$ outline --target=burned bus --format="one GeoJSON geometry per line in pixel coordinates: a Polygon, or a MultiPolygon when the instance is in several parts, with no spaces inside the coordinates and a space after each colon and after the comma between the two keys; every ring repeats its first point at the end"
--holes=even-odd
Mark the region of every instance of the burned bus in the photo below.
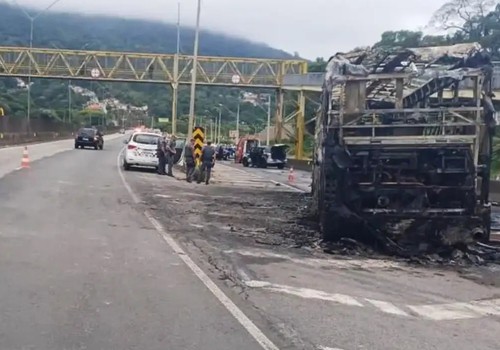
{"type": "Polygon", "coordinates": [[[491,85],[492,63],[478,43],[449,46],[394,50],[388,51],[371,49],[333,56],[328,62],[322,93],[322,103],[316,119],[315,135],[316,143],[313,166],[313,186],[314,210],[318,216],[324,240],[333,240],[348,237],[364,240],[369,239],[400,247],[406,242],[437,242],[453,245],[477,239],[488,240],[490,232],[489,184],[491,155],[496,113],[493,106],[491,85]]]}

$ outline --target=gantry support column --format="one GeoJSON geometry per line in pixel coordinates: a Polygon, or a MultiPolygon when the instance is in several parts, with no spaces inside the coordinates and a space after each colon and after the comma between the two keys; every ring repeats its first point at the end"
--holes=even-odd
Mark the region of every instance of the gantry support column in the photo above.
{"type": "Polygon", "coordinates": [[[179,60],[179,56],[177,53],[174,58],[174,67],[172,87],[172,134],[176,134],[177,113],[178,91],[179,84],[178,83],[179,60]]]}
{"type": "Polygon", "coordinates": [[[283,124],[284,102],[284,92],[282,89],[278,89],[276,97],[276,103],[275,126],[275,142],[280,144],[283,137],[283,124]]]}
{"type": "Polygon", "coordinates": [[[296,117],[296,133],[295,154],[295,158],[299,160],[303,159],[304,149],[304,141],[305,119],[305,106],[306,100],[305,95],[303,90],[299,92],[297,104],[298,104],[298,109],[296,117]]]}
{"type": "Polygon", "coordinates": [[[178,90],[178,83],[173,83],[172,86],[172,134],[176,134],[177,130],[176,131],[177,114],[177,110],[178,90]]]}

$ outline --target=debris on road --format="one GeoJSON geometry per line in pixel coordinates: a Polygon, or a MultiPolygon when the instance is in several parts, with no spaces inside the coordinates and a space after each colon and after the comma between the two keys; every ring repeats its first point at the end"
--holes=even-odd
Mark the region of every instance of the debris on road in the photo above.
{"type": "MultiPolygon", "coordinates": [[[[496,247],[474,244],[467,245],[439,246],[428,243],[423,243],[418,240],[405,242],[404,249],[388,252],[384,246],[363,242],[346,236],[335,242],[323,241],[317,221],[310,211],[311,199],[310,194],[259,188],[250,188],[216,185],[209,187],[192,186],[182,181],[168,181],[168,196],[158,196],[164,189],[165,184],[154,177],[154,185],[142,184],[142,195],[149,207],[154,207],[159,219],[163,216],[169,218],[168,226],[172,232],[176,230],[175,220],[180,220],[178,231],[180,237],[195,242],[201,239],[216,247],[216,250],[232,249],[236,246],[252,247],[273,250],[299,249],[308,254],[333,254],[343,256],[354,256],[364,258],[391,259],[422,265],[440,265],[459,266],[478,265],[498,261],[500,252],[496,247]],[[187,228],[183,221],[189,222],[187,228]]],[[[213,251],[209,254],[211,264],[220,265],[215,257],[218,253],[213,251]]],[[[202,246],[199,241],[196,246],[202,246]]]]}

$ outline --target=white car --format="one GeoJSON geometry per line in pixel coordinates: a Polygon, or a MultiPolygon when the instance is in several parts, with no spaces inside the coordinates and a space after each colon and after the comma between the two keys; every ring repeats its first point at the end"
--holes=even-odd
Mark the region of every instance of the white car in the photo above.
{"type": "Polygon", "coordinates": [[[149,167],[158,168],[157,148],[158,140],[162,135],[150,132],[134,132],[128,140],[125,140],[126,146],[123,161],[123,168],[128,171],[132,166],[149,167]]]}

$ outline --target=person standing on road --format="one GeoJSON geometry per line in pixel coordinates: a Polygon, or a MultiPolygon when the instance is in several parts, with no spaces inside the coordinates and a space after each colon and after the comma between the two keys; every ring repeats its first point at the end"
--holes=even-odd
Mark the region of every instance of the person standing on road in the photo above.
{"type": "Polygon", "coordinates": [[[167,146],[165,136],[161,135],[158,139],[157,147],[158,167],[158,174],[161,175],[166,175],[165,169],[166,165],[166,156],[167,152],[166,147],[167,146]]]}
{"type": "Polygon", "coordinates": [[[186,165],[186,181],[190,183],[192,182],[193,177],[195,169],[194,147],[195,141],[194,139],[190,139],[189,143],[186,143],[186,145],[184,149],[184,158],[186,165]]]}
{"type": "Polygon", "coordinates": [[[174,176],[172,172],[174,162],[174,158],[176,154],[176,147],[175,149],[176,143],[176,136],[172,134],[171,138],[167,144],[166,150],[167,152],[166,156],[167,164],[167,176],[173,177],[174,176]]]}
{"type": "MultiPolygon", "coordinates": [[[[202,164],[201,165],[201,172],[206,174],[205,175],[205,181],[206,185],[208,185],[210,180],[211,172],[212,169],[215,163],[215,160],[216,152],[210,141],[208,141],[206,146],[202,148],[201,160],[202,164]]],[[[201,175],[196,182],[200,183],[201,181],[201,175]]]]}

